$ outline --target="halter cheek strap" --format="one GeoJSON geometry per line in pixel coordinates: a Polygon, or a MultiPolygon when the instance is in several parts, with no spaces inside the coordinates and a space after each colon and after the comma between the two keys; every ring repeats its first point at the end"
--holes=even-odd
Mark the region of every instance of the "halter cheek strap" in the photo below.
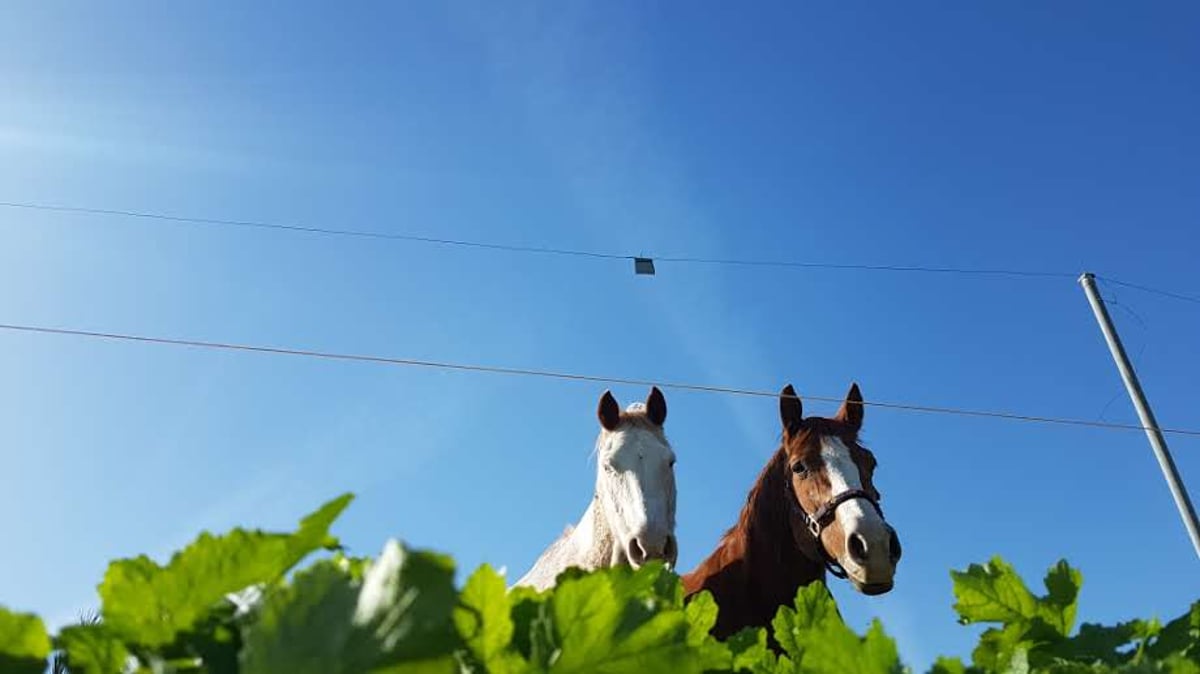
{"type": "Polygon", "coordinates": [[[882,519],[883,515],[882,510],[876,499],[865,491],[860,489],[851,489],[840,493],[824,504],[811,516],[801,507],[789,483],[786,493],[794,511],[806,525],[809,532],[814,538],[823,562],[831,575],[844,579],[849,575],[836,559],[827,551],[821,538],[824,529],[833,522],[837,508],[847,501],[854,499],[863,499],[872,505],[882,519]]]}

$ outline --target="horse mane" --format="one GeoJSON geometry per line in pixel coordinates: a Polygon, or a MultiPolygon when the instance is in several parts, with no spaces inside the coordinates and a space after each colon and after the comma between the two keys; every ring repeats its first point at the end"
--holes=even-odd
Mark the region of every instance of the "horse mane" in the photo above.
{"type": "Polygon", "coordinates": [[[784,496],[790,489],[784,467],[787,459],[786,450],[782,442],[760,473],[749,493],[736,524],[726,531],[718,548],[723,548],[732,553],[740,552],[750,564],[758,565],[762,564],[783,565],[798,555],[791,537],[790,513],[784,496]],[[784,542],[776,538],[781,535],[787,535],[784,542]]]}
{"type": "MultiPolygon", "coordinates": [[[[799,586],[825,578],[824,564],[807,556],[797,544],[792,530],[787,445],[781,438],[780,443],[761,471],[749,492],[736,524],[725,532],[715,550],[684,578],[685,594],[689,596],[706,589],[712,592],[720,608],[713,634],[719,638],[725,638],[746,626],[769,624],[779,605],[791,605],[799,586]]],[[[845,426],[833,420],[812,418],[805,420],[803,433],[846,432],[845,426]]]]}

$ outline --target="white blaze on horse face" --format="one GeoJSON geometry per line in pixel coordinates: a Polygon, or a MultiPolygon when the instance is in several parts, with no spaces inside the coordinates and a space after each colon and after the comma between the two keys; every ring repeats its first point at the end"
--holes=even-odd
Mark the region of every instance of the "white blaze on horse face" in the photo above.
{"type": "Polygon", "coordinates": [[[616,431],[603,433],[598,453],[598,472],[597,489],[606,518],[615,538],[614,544],[625,560],[635,567],[650,558],[665,558],[673,564],[677,548],[674,541],[676,493],[673,468],[674,452],[660,434],[636,424],[626,423],[616,431]]]}
{"type": "MultiPolygon", "coordinates": [[[[860,535],[867,543],[869,553],[866,564],[860,565],[846,555],[838,555],[839,561],[849,571],[858,570],[870,576],[885,574],[890,576],[891,563],[889,554],[890,532],[885,522],[876,510],[863,500],[855,498],[841,503],[834,513],[848,541],[852,535],[860,535]]],[[[824,435],[821,439],[821,455],[831,490],[829,499],[849,490],[864,489],[857,464],[853,460],[850,450],[842,440],[836,436],[824,435]]]]}

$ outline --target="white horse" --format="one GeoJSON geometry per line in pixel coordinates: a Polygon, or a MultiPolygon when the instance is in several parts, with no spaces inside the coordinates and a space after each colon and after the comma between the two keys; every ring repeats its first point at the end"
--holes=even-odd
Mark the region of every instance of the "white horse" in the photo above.
{"type": "Polygon", "coordinates": [[[650,559],[661,559],[673,568],[679,549],[674,534],[675,526],[676,491],[674,473],[675,455],[663,431],[667,410],[664,395],[654,386],[645,403],[633,403],[623,413],[611,392],[606,391],[600,399],[598,413],[601,430],[596,442],[597,474],[594,497],[580,521],[547,548],[516,586],[531,586],[540,591],[554,586],[557,576],[571,566],[588,571],[625,563],[637,568],[650,559]]]}

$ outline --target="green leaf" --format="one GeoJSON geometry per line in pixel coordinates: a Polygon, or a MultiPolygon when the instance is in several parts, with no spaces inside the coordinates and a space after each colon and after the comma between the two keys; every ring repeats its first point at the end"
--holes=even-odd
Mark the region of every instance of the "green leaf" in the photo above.
{"type": "Polygon", "coordinates": [[[1003,625],[1039,623],[1050,627],[1059,638],[1066,638],[1072,630],[1076,617],[1078,593],[1083,579],[1080,572],[1072,568],[1064,561],[1058,562],[1048,573],[1045,580],[1048,593],[1045,597],[1037,597],[1031,593],[1015,570],[1001,558],[995,557],[986,565],[971,564],[965,572],[951,571],[957,601],[954,606],[964,624],[983,622],[999,623],[1003,625]]]}
{"type": "Polygon", "coordinates": [[[549,665],[546,660],[550,655],[544,649],[553,644],[552,630],[545,607],[550,595],[550,591],[540,592],[526,585],[510,589],[508,596],[514,628],[512,644],[518,654],[543,668],[549,665]],[[534,650],[538,651],[535,658],[534,650]]]}
{"type": "Polygon", "coordinates": [[[1059,634],[1065,637],[1071,633],[1075,623],[1078,604],[1077,602],[1082,582],[1082,572],[1069,566],[1065,560],[1060,560],[1046,575],[1044,583],[1048,591],[1047,596],[1038,602],[1040,615],[1046,622],[1054,627],[1059,634]]]}
{"type": "Polygon", "coordinates": [[[42,674],[47,666],[47,661],[51,648],[51,642],[41,619],[31,614],[15,613],[0,606],[0,671],[15,674],[42,674]]]}
{"type": "Polygon", "coordinates": [[[961,659],[942,656],[935,661],[931,669],[929,674],[966,674],[968,670],[961,659]]]}
{"type": "Polygon", "coordinates": [[[802,660],[806,634],[834,618],[840,623],[833,597],[823,583],[812,583],[799,589],[793,607],[781,606],[772,622],[775,639],[789,656],[799,664],[802,660]]]}
{"type": "Polygon", "coordinates": [[[746,628],[731,636],[726,642],[733,658],[732,669],[737,672],[745,671],[751,674],[774,674],[777,669],[777,663],[775,655],[768,647],[766,630],[762,628],[746,628]]]}
{"type": "Polygon", "coordinates": [[[688,634],[687,639],[689,647],[695,650],[702,670],[721,670],[729,668],[732,659],[730,648],[712,637],[709,633],[715,625],[718,615],[718,607],[711,593],[705,589],[692,597],[685,606],[684,612],[688,625],[688,634]]]}
{"type": "Polygon", "coordinates": [[[554,629],[554,624],[548,603],[536,605],[536,612],[529,626],[529,636],[530,650],[529,661],[535,665],[538,671],[548,670],[557,658],[560,652],[556,635],[554,629]]]}
{"type": "Polygon", "coordinates": [[[972,656],[975,667],[988,671],[1002,672],[1006,671],[1018,650],[1027,651],[1032,645],[1027,639],[1027,623],[1015,622],[999,629],[994,628],[986,630],[981,636],[979,642],[973,652],[972,656]]]}
{"type": "Polygon", "coordinates": [[[709,633],[715,625],[718,615],[718,607],[711,593],[707,590],[703,590],[692,597],[685,608],[685,613],[689,627],[689,633],[688,640],[691,645],[696,646],[709,638],[709,633]]]}
{"type": "Polygon", "coordinates": [[[689,624],[683,610],[661,600],[662,588],[655,583],[659,570],[652,567],[635,571],[631,580],[618,589],[613,582],[627,572],[623,569],[605,570],[559,581],[547,605],[558,650],[548,658],[551,672],[630,672],[651,671],[700,672],[701,663],[694,657],[688,643],[689,624]]]}
{"type": "Polygon", "coordinates": [[[900,671],[900,662],[894,641],[884,633],[882,625],[876,620],[872,624],[865,638],[861,640],[839,620],[836,624],[830,620],[808,641],[803,659],[800,663],[802,671],[818,673],[835,672],[850,674],[890,674],[900,671]]]}
{"type": "Polygon", "coordinates": [[[1051,646],[1047,649],[1047,654],[1053,657],[1085,663],[1101,663],[1111,665],[1121,664],[1130,661],[1136,653],[1122,650],[1133,642],[1144,642],[1160,632],[1161,626],[1155,621],[1134,620],[1109,627],[1086,623],[1081,626],[1079,632],[1070,639],[1051,646]]]}
{"type": "Polygon", "coordinates": [[[295,534],[278,534],[238,529],[220,537],[205,533],[181,552],[176,553],[165,568],[144,556],[111,563],[99,590],[103,604],[102,612],[108,628],[126,641],[152,648],[169,645],[179,633],[191,627],[227,595],[255,584],[275,582],[306,556],[317,549],[337,546],[327,529],[354,497],[348,493],[329,502],[303,520],[295,534]]]}
{"type": "Polygon", "coordinates": [[[296,575],[292,585],[281,588],[264,602],[256,623],[246,628],[241,668],[244,674],[287,672],[296,674],[382,672],[455,671],[452,655],[459,642],[453,628],[452,613],[457,598],[453,585],[454,564],[446,557],[430,553],[407,551],[395,541],[389,541],[379,559],[369,566],[361,583],[353,578],[344,564],[326,560],[296,575]]]}
{"type": "Polygon", "coordinates": [[[111,674],[124,670],[129,653],[124,644],[111,633],[104,624],[89,624],[68,627],[62,630],[57,638],[57,646],[65,651],[69,668],[73,674],[111,674]]]}
{"type": "Polygon", "coordinates": [[[895,672],[901,670],[899,654],[895,641],[887,635],[881,621],[874,619],[862,641],[861,656],[865,661],[869,668],[862,671],[895,672]]]}
{"type": "Polygon", "coordinates": [[[776,639],[801,673],[888,674],[902,670],[894,641],[884,633],[882,625],[874,620],[865,638],[861,638],[846,626],[837,612],[836,605],[823,584],[813,583],[798,590],[794,608],[781,607],[773,623],[776,639]]]}
{"type": "Polygon", "coordinates": [[[1147,647],[1146,652],[1149,657],[1164,660],[1175,654],[1188,655],[1200,662],[1200,600],[1192,604],[1188,612],[1165,625],[1152,643],[1147,647]]]}
{"type": "Polygon", "coordinates": [[[257,621],[244,631],[241,668],[246,674],[289,671],[301,672],[344,672],[367,671],[374,662],[375,653],[364,653],[352,648],[356,636],[353,619],[360,587],[334,562],[322,561],[295,575],[291,584],[270,594],[260,607],[257,621]]]}
{"type": "Polygon", "coordinates": [[[1029,674],[1030,670],[1029,661],[1028,657],[1029,653],[1028,649],[1022,647],[1015,650],[1004,667],[999,670],[1005,674],[1029,674]]]}
{"type": "Polygon", "coordinates": [[[239,624],[257,616],[257,606],[249,614],[241,615],[237,606],[231,602],[219,606],[184,632],[179,633],[171,645],[159,650],[157,654],[166,659],[199,663],[206,674],[232,674],[238,671],[239,656],[242,644],[239,624]]]}
{"type": "Polygon", "coordinates": [[[484,564],[477,569],[468,580],[459,598],[459,606],[454,610],[453,618],[459,634],[474,662],[493,674],[505,674],[524,670],[528,665],[519,654],[508,649],[514,633],[514,626],[505,581],[490,565],[484,564]]]}
{"type": "Polygon", "coordinates": [[[999,557],[995,557],[985,565],[971,564],[965,572],[951,571],[956,601],[954,608],[964,623],[995,622],[1006,624],[1030,620],[1039,614],[1036,597],[1029,591],[1016,571],[999,557]]]}

